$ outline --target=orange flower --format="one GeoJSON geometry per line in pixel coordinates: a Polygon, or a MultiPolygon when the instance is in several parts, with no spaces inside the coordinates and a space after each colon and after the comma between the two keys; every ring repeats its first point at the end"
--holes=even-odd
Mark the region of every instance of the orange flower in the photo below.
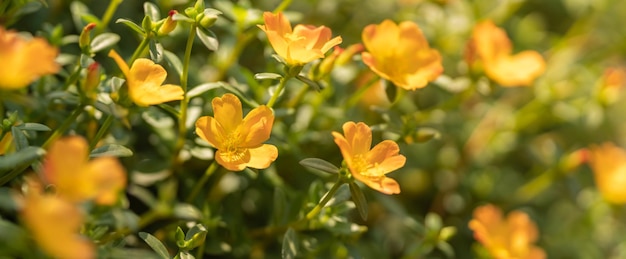
{"type": "Polygon", "coordinates": [[[140,58],[134,61],[130,69],[123,59],[119,55],[116,51],[112,50],[109,53],[109,57],[113,58],[127,79],[128,90],[131,100],[140,106],[148,106],[176,100],[182,100],[184,97],[184,91],[180,86],[171,84],[160,85],[165,81],[167,74],[166,70],[161,66],[154,63],[151,59],[140,58]]]}
{"type": "Polygon", "coordinates": [[[96,203],[104,205],[112,205],[117,201],[118,195],[126,186],[126,174],[124,169],[118,161],[118,160],[112,157],[101,157],[88,161],[89,152],[87,143],[82,137],[76,136],[71,136],[60,139],[53,143],[48,151],[44,164],[44,174],[47,181],[55,186],[59,196],[74,202],[81,202],[87,200],[95,199],[96,203]]]}
{"type": "Polygon", "coordinates": [[[210,144],[217,149],[215,157],[217,162],[228,170],[235,171],[239,171],[243,170],[247,167],[262,169],[267,168],[278,157],[278,151],[275,146],[262,143],[269,139],[274,119],[271,109],[263,105],[251,110],[247,116],[242,119],[242,105],[239,99],[233,94],[226,94],[221,97],[217,97],[213,99],[212,104],[214,112],[214,117],[208,116],[200,117],[196,122],[196,132],[200,138],[204,139],[210,144]]]}
{"type": "Polygon", "coordinates": [[[626,186],[626,150],[618,147],[611,143],[605,143],[600,146],[591,146],[589,150],[589,162],[594,174],[595,181],[598,189],[606,201],[616,204],[626,204],[626,189],[623,187],[626,186]]]}
{"type": "Polygon", "coordinates": [[[390,140],[386,140],[378,144],[370,150],[372,139],[372,133],[370,127],[361,122],[357,123],[351,122],[345,122],[343,126],[344,136],[337,132],[332,132],[335,142],[339,147],[345,161],[353,177],[380,192],[387,194],[396,194],[400,193],[400,188],[398,183],[393,179],[387,177],[384,175],[405,166],[406,158],[399,154],[399,148],[397,144],[390,140]]]}
{"type": "Polygon", "coordinates": [[[330,29],[324,26],[316,27],[308,25],[297,25],[292,29],[290,22],[286,19],[282,13],[274,14],[266,11],[263,16],[266,25],[258,25],[266,34],[272,46],[279,56],[283,58],[288,65],[293,66],[300,66],[320,58],[324,57],[326,52],[336,45],[340,44],[343,39],[339,36],[331,39],[332,33],[330,29]]]}
{"type": "Polygon", "coordinates": [[[490,204],[478,207],[474,211],[473,218],[469,223],[469,228],[474,231],[474,236],[490,253],[494,258],[501,259],[535,259],[546,258],[545,252],[540,248],[532,244],[538,239],[538,231],[536,226],[525,212],[518,211],[514,211],[508,214],[507,218],[503,220],[502,211],[494,205],[490,204]]]}
{"type": "Polygon", "coordinates": [[[438,51],[430,48],[418,25],[412,22],[408,21],[403,22],[398,25],[388,19],[378,25],[369,25],[362,31],[362,40],[368,52],[363,52],[362,55],[363,62],[372,70],[380,76],[391,81],[397,86],[409,90],[413,90],[424,87],[431,81],[435,79],[444,71],[441,62],[441,57],[438,51]]]}
{"type": "Polygon", "coordinates": [[[21,212],[22,219],[25,225],[31,232],[36,243],[48,254],[56,258],[74,258],[78,259],[91,258],[95,257],[93,244],[79,235],[79,231],[83,222],[83,216],[78,208],[73,204],[57,196],[43,194],[41,186],[32,180],[28,182],[29,188],[23,200],[24,206],[21,212]]]}
{"type": "Polygon", "coordinates": [[[471,65],[476,61],[480,60],[487,76],[499,84],[506,87],[519,86],[527,86],[533,83],[534,80],[544,72],[546,64],[543,58],[537,51],[524,51],[512,56],[512,45],[504,30],[498,27],[491,21],[485,21],[475,25],[472,36],[468,44],[466,55],[467,62],[471,65]]]}
{"type": "Polygon", "coordinates": [[[23,39],[17,32],[4,30],[6,29],[0,26],[0,59],[4,67],[0,71],[0,89],[4,89],[11,90],[25,87],[43,75],[56,74],[61,67],[54,61],[58,53],[58,48],[49,45],[44,39],[36,37],[30,40],[23,39]]]}

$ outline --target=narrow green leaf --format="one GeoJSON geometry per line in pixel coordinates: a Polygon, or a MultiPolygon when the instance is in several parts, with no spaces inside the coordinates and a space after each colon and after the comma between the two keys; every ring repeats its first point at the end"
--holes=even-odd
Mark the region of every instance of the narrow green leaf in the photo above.
{"type": "Polygon", "coordinates": [[[214,89],[220,88],[224,85],[223,84],[222,82],[210,82],[212,83],[207,83],[196,86],[187,92],[187,95],[189,99],[199,96],[208,91],[214,89]]]}
{"type": "Polygon", "coordinates": [[[114,45],[120,40],[120,36],[114,33],[103,33],[93,38],[93,39],[91,43],[91,48],[92,52],[98,52],[105,49],[109,48],[114,45]]]}
{"type": "Polygon", "coordinates": [[[1,156],[0,157],[0,171],[4,171],[12,169],[18,166],[31,163],[38,159],[46,153],[45,150],[39,147],[26,147],[19,149],[19,151],[1,156]]]}
{"type": "Polygon", "coordinates": [[[324,88],[320,84],[306,77],[300,75],[296,75],[296,79],[297,79],[311,87],[317,91],[320,91],[324,88]]]}
{"type": "Polygon", "coordinates": [[[174,206],[174,210],[173,213],[176,218],[178,218],[188,220],[198,220],[202,218],[202,212],[194,206],[190,204],[184,203],[179,203],[174,206]]]}
{"type": "Polygon", "coordinates": [[[283,259],[291,259],[296,258],[298,250],[299,250],[298,245],[298,238],[295,231],[294,232],[293,228],[288,228],[283,238],[282,248],[281,253],[283,259]]]}
{"type": "Polygon", "coordinates": [[[21,150],[29,146],[28,140],[26,136],[22,130],[17,127],[12,127],[11,130],[15,145],[16,145],[16,150],[21,150]]]}
{"type": "Polygon", "coordinates": [[[83,3],[79,1],[72,1],[70,4],[70,11],[75,28],[78,28],[79,32],[86,24],[81,17],[85,14],[89,14],[90,12],[87,6],[83,3]]]}
{"type": "Polygon", "coordinates": [[[165,50],[163,52],[165,59],[169,64],[176,72],[178,76],[182,75],[182,63],[178,56],[172,52],[165,50]]]}
{"type": "Polygon", "coordinates": [[[45,125],[37,123],[25,123],[15,126],[16,127],[22,130],[41,131],[50,131],[51,129],[45,125]]]}
{"type": "Polygon", "coordinates": [[[160,12],[158,7],[154,4],[150,2],[144,2],[143,9],[144,7],[144,13],[150,17],[152,21],[156,21],[160,20],[160,12]]]}
{"type": "Polygon", "coordinates": [[[208,232],[206,228],[201,224],[197,224],[189,230],[185,237],[186,241],[184,246],[183,249],[187,250],[191,250],[201,245],[204,245],[207,233],[208,232]]]}
{"type": "Polygon", "coordinates": [[[164,53],[163,55],[164,50],[162,45],[158,42],[154,40],[150,40],[152,41],[149,41],[149,50],[151,59],[156,63],[160,63],[162,61],[163,57],[164,53]]]}
{"type": "Polygon", "coordinates": [[[274,79],[278,79],[282,78],[282,75],[274,73],[258,73],[254,75],[254,78],[257,80],[274,79]]]}
{"type": "Polygon", "coordinates": [[[354,182],[350,182],[349,185],[352,198],[362,219],[367,221],[368,211],[368,205],[366,199],[358,185],[354,182]]]}
{"type": "Polygon", "coordinates": [[[181,13],[177,13],[172,16],[172,20],[176,21],[180,21],[192,23],[195,22],[194,20],[181,13]]]}
{"type": "Polygon", "coordinates": [[[116,23],[121,23],[127,26],[131,29],[135,31],[140,34],[145,34],[145,32],[142,27],[135,23],[127,19],[120,18],[116,20],[116,23]]]}
{"type": "Polygon", "coordinates": [[[165,259],[169,259],[171,258],[167,250],[167,248],[163,245],[161,241],[152,235],[148,233],[144,232],[139,232],[139,237],[143,239],[161,258],[165,259]]]}
{"type": "Polygon", "coordinates": [[[178,255],[178,258],[183,259],[195,259],[195,258],[192,254],[187,251],[180,251],[178,255]]]}
{"type": "Polygon", "coordinates": [[[114,156],[117,157],[129,157],[133,155],[133,153],[130,149],[118,144],[108,144],[102,146],[95,149],[91,152],[90,157],[114,156]]]}
{"type": "Polygon", "coordinates": [[[24,15],[35,12],[40,9],[44,5],[40,2],[28,2],[24,4],[15,12],[14,16],[18,17],[24,15]]]}
{"type": "Polygon", "coordinates": [[[274,206],[273,211],[273,218],[272,216],[273,223],[279,226],[288,223],[288,216],[289,206],[285,192],[282,188],[275,188],[274,194],[273,205],[274,206]]]}
{"type": "Polygon", "coordinates": [[[338,174],[339,172],[339,168],[338,168],[329,162],[326,161],[318,158],[305,158],[299,162],[301,165],[307,167],[319,170],[320,171],[333,174],[338,174]]]}
{"type": "Polygon", "coordinates": [[[179,248],[183,248],[185,245],[185,234],[181,228],[179,227],[178,226],[175,233],[175,237],[176,243],[179,248]]]}
{"type": "Polygon", "coordinates": [[[217,38],[213,32],[209,30],[204,29],[200,27],[196,27],[196,33],[198,37],[201,41],[208,49],[212,51],[216,51],[218,49],[219,45],[217,38]]]}

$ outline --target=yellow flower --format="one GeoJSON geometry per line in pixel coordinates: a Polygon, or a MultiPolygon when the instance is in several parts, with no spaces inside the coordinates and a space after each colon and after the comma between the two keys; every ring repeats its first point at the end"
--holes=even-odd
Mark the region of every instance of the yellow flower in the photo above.
{"type": "Polygon", "coordinates": [[[540,248],[532,244],[538,239],[538,231],[536,226],[525,212],[518,211],[514,211],[508,214],[507,218],[503,220],[502,211],[494,205],[490,204],[478,207],[474,211],[473,218],[469,223],[469,228],[474,231],[474,236],[490,253],[494,258],[501,259],[537,259],[546,258],[545,252],[540,248]]]}
{"type": "Polygon", "coordinates": [[[45,178],[49,183],[54,185],[59,196],[74,202],[79,202],[94,199],[96,203],[104,205],[112,205],[117,201],[120,191],[124,190],[126,183],[126,174],[124,169],[118,161],[118,160],[112,157],[98,157],[88,162],[89,151],[87,142],[82,137],[76,136],[70,136],[58,140],[52,144],[45,158],[44,165],[44,172],[45,178]]]}
{"type": "Polygon", "coordinates": [[[370,150],[372,139],[372,133],[370,128],[362,122],[356,123],[350,121],[343,124],[344,136],[337,132],[332,132],[335,142],[339,147],[345,161],[353,177],[374,189],[385,194],[396,194],[400,193],[400,186],[395,180],[387,177],[384,175],[405,166],[406,158],[399,154],[399,149],[398,144],[390,140],[385,140],[378,144],[370,150]]]}
{"type": "Polygon", "coordinates": [[[42,38],[35,38],[27,40],[19,36],[17,32],[4,30],[6,29],[0,26],[0,57],[3,67],[0,71],[0,89],[4,89],[11,90],[25,87],[40,77],[46,75],[58,73],[60,66],[54,61],[59,51],[56,47],[51,46],[42,38]]]}
{"type": "Polygon", "coordinates": [[[242,119],[242,105],[239,99],[233,94],[226,94],[221,97],[217,97],[212,100],[212,104],[214,112],[214,117],[208,116],[200,117],[196,122],[196,132],[200,138],[205,140],[214,147],[217,148],[215,158],[218,163],[227,169],[233,171],[239,171],[243,170],[247,167],[262,169],[267,168],[278,157],[278,151],[275,146],[262,143],[269,139],[274,119],[271,109],[263,105],[251,110],[246,117],[242,119]]]}
{"type": "Polygon", "coordinates": [[[472,36],[468,44],[466,55],[467,62],[471,65],[480,60],[487,76],[499,84],[506,87],[521,86],[527,86],[532,84],[534,80],[544,72],[546,64],[543,58],[537,51],[524,51],[512,56],[512,45],[504,30],[498,27],[491,21],[485,21],[475,25],[472,36]]]}
{"type": "Polygon", "coordinates": [[[332,33],[330,29],[324,26],[316,27],[308,25],[297,25],[292,29],[290,22],[286,19],[282,13],[274,14],[266,11],[263,16],[266,25],[258,25],[266,34],[272,46],[278,55],[283,58],[288,65],[295,66],[300,66],[320,58],[324,57],[326,52],[336,45],[340,44],[343,39],[339,36],[331,39],[332,33]]]}
{"type": "Polygon", "coordinates": [[[23,200],[23,208],[20,215],[25,225],[32,234],[35,241],[47,254],[56,258],[74,258],[79,259],[94,258],[95,256],[93,244],[79,235],[79,231],[83,223],[83,216],[78,208],[73,204],[57,196],[42,193],[42,189],[40,185],[32,180],[28,182],[29,188],[23,200]]]}
{"type": "Polygon", "coordinates": [[[112,50],[109,53],[109,57],[113,58],[125,76],[127,81],[129,95],[132,101],[141,106],[148,106],[176,100],[182,100],[184,97],[184,91],[180,86],[171,84],[160,85],[165,81],[167,74],[166,70],[161,66],[154,63],[151,59],[140,58],[134,61],[130,69],[123,59],[119,55],[116,51],[112,50]]]}
{"type": "Polygon", "coordinates": [[[378,25],[368,25],[362,32],[362,39],[367,51],[362,53],[363,62],[372,70],[380,76],[391,81],[397,86],[409,90],[413,90],[424,87],[431,81],[437,78],[443,71],[441,57],[438,51],[430,48],[418,25],[410,21],[406,21],[397,25],[392,21],[386,20],[378,25]]]}
{"type": "Polygon", "coordinates": [[[591,146],[589,150],[589,164],[593,171],[596,184],[598,189],[606,201],[616,204],[626,204],[626,175],[626,150],[618,147],[611,143],[605,143],[599,146],[591,146]]]}

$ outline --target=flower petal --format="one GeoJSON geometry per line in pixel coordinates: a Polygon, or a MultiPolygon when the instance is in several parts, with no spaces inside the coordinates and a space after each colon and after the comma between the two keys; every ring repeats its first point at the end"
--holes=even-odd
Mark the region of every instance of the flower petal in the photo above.
{"type": "Polygon", "coordinates": [[[532,84],[534,80],[544,72],[546,64],[542,56],[535,51],[524,51],[512,56],[506,56],[491,62],[485,62],[485,71],[488,76],[502,86],[527,86],[532,84]]]}
{"type": "Polygon", "coordinates": [[[44,175],[47,182],[54,185],[58,193],[68,199],[75,202],[79,202],[93,197],[95,185],[89,181],[89,175],[85,171],[87,165],[88,153],[88,144],[84,138],[77,136],[69,136],[57,140],[52,144],[47,153],[44,163],[44,175]]]}
{"type": "Polygon", "coordinates": [[[99,157],[89,162],[88,170],[92,182],[95,183],[96,189],[94,190],[96,203],[102,205],[113,205],[117,202],[120,192],[124,190],[126,186],[126,174],[125,170],[116,158],[110,157],[99,157]]]}
{"type": "Polygon", "coordinates": [[[243,142],[241,143],[241,147],[248,148],[252,148],[257,147],[267,140],[269,139],[273,125],[274,117],[272,110],[266,106],[262,105],[250,111],[243,120],[240,129],[242,139],[243,137],[243,142]]]}
{"type": "Polygon", "coordinates": [[[221,125],[225,133],[230,133],[236,131],[242,123],[242,105],[239,99],[234,95],[229,93],[225,94],[221,97],[217,97],[212,100],[212,104],[214,112],[214,117],[217,122],[221,125]]]}
{"type": "Polygon", "coordinates": [[[225,140],[226,134],[224,130],[220,124],[213,117],[207,116],[203,116],[197,120],[195,125],[196,129],[195,131],[198,136],[207,142],[214,147],[220,149],[224,149],[226,144],[225,145],[225,140]]]}
{"type": "Polygon", "coordinates": [[[120,69],[126,78],[128,78],[130,73],[130,69],[129,69],[128,65],[115,50],[113,50],[113,49],[109,51],[108,56],[114,59],[120,69]]]}
{"type": "Polygon", "coordinates": [[[233,171],[240,171],[244,170],[251,159],[251,155],[248,149],[242,149],[235,152],[231,152],[218,149],[215,155],[215,158],[218,163],[219,164],[228,170],[233,171]]]}
{"type": "Polygon", "coordinates": [[[366,154],[366,161],[371,164],[375,164],[380,170],[384,171],[385,174],[396,170],[403,167],[406,161],[406,157],[399,154],[400,149],[396,143],[390,140],[386,140],[376,145],[376,146],[366,154]]]}
{"type": "Polygon", "coordinates": [[[131,67],[128,79],[129,94],[132,100],[139,106],[147,106],[175,100],[182,100],[184,97],[184,92],[180,86],[172,85],[161,85],[167,76],[167,73],[163,67],[148,59],[140,58],[135,61],[131,67]]]}
{"type": "Polygon", "coordinates": [[[351,149],[352,156],[364,155],[370,150],[371,146],[372,138],[372,134],[371,130],[368,125],[362,122],[356,123],[350,121],[343,124],[343,128],[344,134],[347,141],[351,149]]]}
{"type": "Polygon", "coordinates": [[[252,148],[248,150],[250,154],[250,159],[245,166],[258,169],[264,169],[269,167],[273,161],[275,161],[278,156],[278,149],[273,145],[265,144],[257,148],[252,148]]]}

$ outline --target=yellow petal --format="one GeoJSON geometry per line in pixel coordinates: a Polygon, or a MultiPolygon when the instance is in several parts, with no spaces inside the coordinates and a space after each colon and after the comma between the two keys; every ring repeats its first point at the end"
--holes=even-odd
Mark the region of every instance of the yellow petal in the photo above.
{"type": "Polygon", "coordinates": [[[379,169],[386,173],[391,172],[403,167],[406,161],[406,157],[399,154],[400,149],[396,143],[390,140],[386,140],[376,145],[376,146],[366,154],[366,161],[371,164],[377,164],[379,169]]]}
{"type": "Polygon", "coordinates": [[[361,155],[365,155],[369,151],[371,147],[372,137],[371,129],[365,124],[361,122],[355,124],[355,123],[350,121],[343,124],[343,128],[344,134],[347,141],[351,149],[352,156],[361,155]]]}
{"type": "Polygon", "coordinates": [[[475,25],[471,40],[474,40],[475,47],[479,56],[485,60],[491,60],[503,56],[509,56],[512,52],[512,45],[505,31],[497,26],[491,21],[487,20],[475,25]]]}
{"type": "Polygon", "coordinates": [[[126,188],[126,174],[125,170],[116,158],[110,157],[99,157],[89,162],[88,171],[91,175],[91,181],[96,182],[95,194],[96,192],[95,201],[96,203],[102,205],[113,205],[117,202],[119,194],[126,188]]]}
{"type": "Polygon", "coordinates": [[[221,98],[217,97],[212,100],[212,104],[214,112],[214,117],[217,122],[223,127],[224,132],[229,133],[236,131],[239,126],[242,122],[242,106],[240,100],[235,95],[231,94],[224,94],[221,98]]]}
{"type": "Polygon", "coordinates": [[[224,149],[226,144],[225,143],[226,133],[220,124],[213,117],[207,116],[203,116],[198,119],[195,124],[196,128],[196,134],[201,138],[206,141],[214,147],[220,149],[224,149]]]}
{"type": "Polygon", "coordinates": [[[251,148],[257,147],[264,142],[269,139],[273,125],[274,117],[273,113],[271,109],[263,105],[256,108],[250,111],[243,120],[240,128],[241,136],[243,140],[240,147],[251,148]]]}
{"type": "Polygon", "coordinates": [[[544,72],[545,68],[545,63],[543,57],[535,51],[526,51],[516,54],[518,55],[504,57],[489,63],[485,63],[485,71],[488,76],[502,86],[527,86],[532,84],[534,80],[544,72]]]}
{"type": "Polygon", "coordinates": [[[259,169],[264,169],[269,167],[273,161],[275,161],[278,156],[278,151],[276,147],[268,144],[265,144],[257,148],[248,149],[250,156],[250,160],[246,164],[247,168],[248,167],[259,169]]]}
{"type": "Polygon", "coordinates": [[[109,51],[108,56],[114,59],[120,69],[126,78],[128,78],[130,69],[129,69],[128,65],[115,50],[114,51],[113,49],[109,51]]]}
{"type": "Polygon", "coordinates": [[[60,139],[54,142],[48,150],[44,163],[44,174],[47,181],[55,186],[58,194],[72,201],[77,202],[92,198],[95,194],[94,190],[95,186],[90,180],[90,175],[86,170],[88,155],[88,144],[84,138],[77,136],[68,136],[60,139]]]}
{"type": "Polygon", "coordinates": [[[626,150],[616,146],[613,144],[608,142],[598,146],[592,146],[590,149],[590,155],[589,162],[594,174],[594,178],[598,189],[602,195],[604,199],[613,204],[626,204],[626,189],[623,188],[626,184],[626,150]]]}
{"type": "Polygon", "coordinates": [[[161,85],[167,76],[167,73],[163,67],[148,59],[140,58],[135,61],[131,67],[129,75],[127,77],[130,97],[138,106],[147,106],[177,100],[182,100],[184,97],[184,92],[180,86],[172,85],[161,85]]]}
{"type": "Polygon", "coordinates": [[[215,158],[218,163],[225,168],[230,171],[241,171],[245,169],[247,164],[251,159],[251,155],[248,149],[240,149],[236,151],[221,150],[219,148],[215,154],[215,158]]]}
{"type": "Polygon", "coordinates": [[[400,194],[400,187],[398,183],[394,179],[386,177],[377,177],[379,178],[366,177],[359,174],[353,174],[354,178],[362,182],[371,188],[382,193],[390,195],[395,194],[400,194]]]}

